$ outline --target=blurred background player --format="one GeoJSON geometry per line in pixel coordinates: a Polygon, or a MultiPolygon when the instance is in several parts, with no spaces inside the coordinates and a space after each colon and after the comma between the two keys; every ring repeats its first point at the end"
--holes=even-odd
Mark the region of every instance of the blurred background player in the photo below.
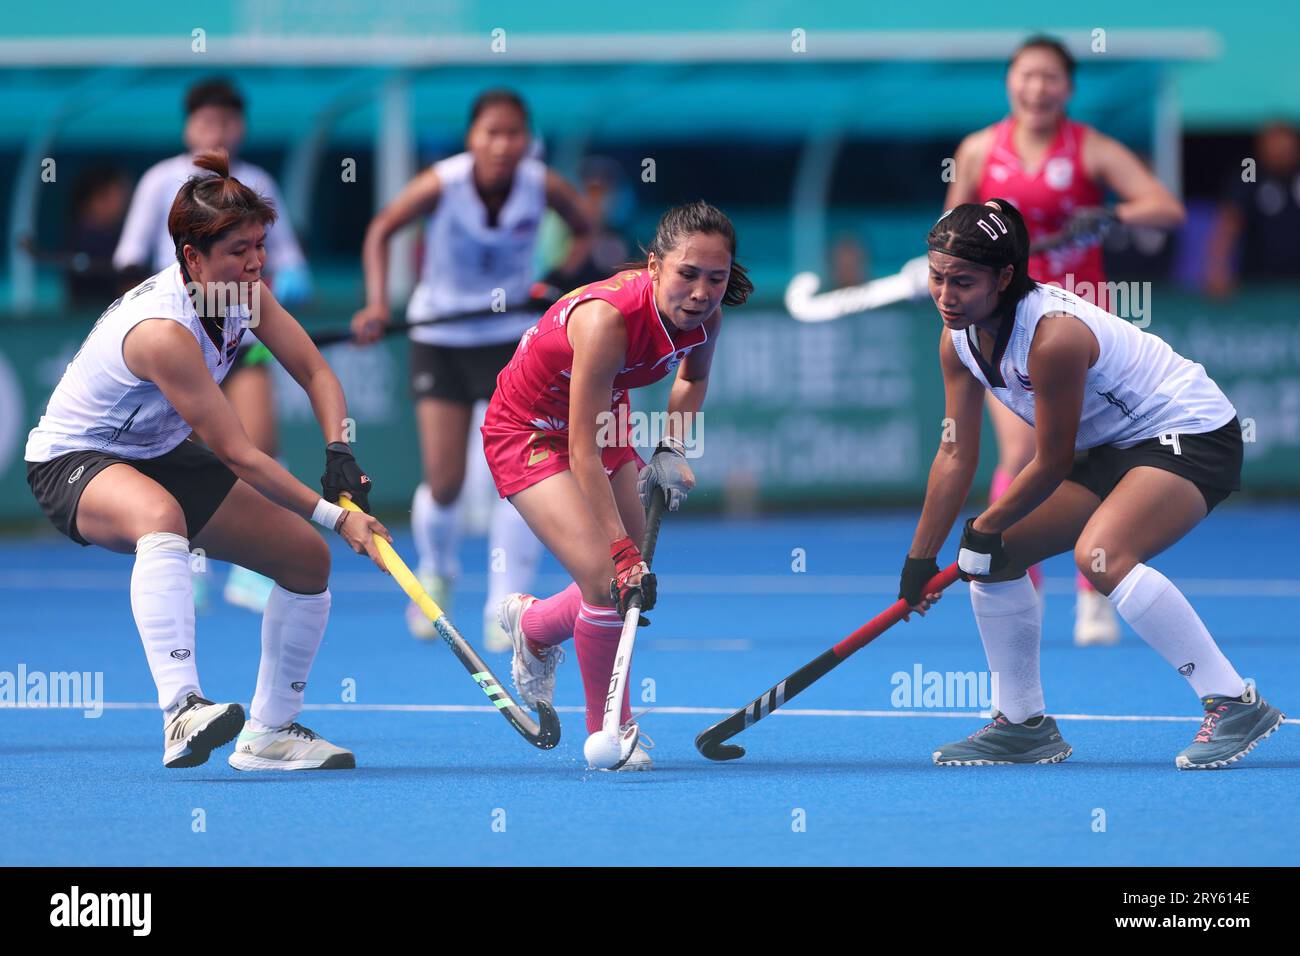
{"type": "MultiPolygon", "coordinates": [[[[949,187],[944,209],[1001,195],[1016,204],[1027,225],[1031,241],[1069,227],[1080,232],[1081,241],[1030,257],[1029,272],[1037,281],[1059,284],[1104,308],[1104,267],[1100,242],[1110,218],[1126,225],[1171,229],[1181,225],[1186,215],[1182,205],[1126,146],[1090,127],[1068,119],[1067,110],[1074,88],[1075,59],[1061,43],[1048,36],[1033,36],[1012,54],[1007,71],[1007,90],[1011,113],[1005,120],[966,136],[956,152],[955,178],[949,187]],[[1111,210],[1100,209],[1107,189],[1121,199],[1111,210]]],[[[990,501],[996,500],[1035,453],[1033,430],[991,397],[986,401],[997,439],[999,458],[990,490],[990,501]]],[[[1079,645],[1112,644],[1119,640],[1119,623],[1109,603],[1079,574],[1074,640],[1079,645]]]]}
{"type": "MultiPolygon", "coordinates": [[[[661,488],[676,511],[695,482],[685,457],[682,430],[688,417],[701,413],[724,305],[743,305],[753,288],[744,270],[735,260],[736,234],[728,217],[704,201],[669,209],[660,221],[643,266],[579,288],[556,303],[524,335],[513,358],[501,374],[483,427],[484,451],[501,496],[509,500],[574,580],[567,589],[543,600],[521,593],[510,594],[500,607],[500,622],[513,644],[512,676],[526,706],[551,700],[562,643],[573,636],[584,687],[587,732],[599,731],[626,608],[632,591],[641,588],[647,610],[654,606],[654,585],[640,552],[649,497],[661,488]],[[648,465],[642,463],[625,430],[630,410],[629,391],[661,380],[675,370],[665,432],[648,465]]],[[[639,746],[623,769],[649,770],[650,758],[639,746]]],[[[626,690],[619,723],[625,728],[632,718],[626,690]]]]}
{"type": "MultiPolygon", "coordinates": [[[[377,342],[391,316],[387,292],[389,238],[419,217],[428,217],[419,281],[407,307],[408,320],[430,323],[411,331],[411,381],[424,481],[415,490],[411,512],[421,583],[441,608],[450,609],[455,578],[460,574],[461,512],[459,500],[465,474],[474,403],[491,398],[499,372],[511,358],[521,335],[538,317],[532,301],[534,248],[543,214],[548,207],[561,216],[573,235],[561,274],[570,274],[589,255],[590,227],[576,191],[560,175],[527,154],[531,140],[527,107],[517,94],[502,89],[481,93],[471,108],[466,152],[442,160],[421,173],[369,223],[362,251],[367,304],[352,319],[357,342],[377,342]],[[470,317],[430,322],[468,313],[470,317]]],[[[486,647],[503,651],[510,645],[496,623],[496,608],[505,594],[530,587],[540,556],[540,545],[514,509],[499,500],[493,510],[489,534],[489,588],[483,616],[486,647]]],[[[431,639],[437,634],[424,613],[412,603],[406,612],[410,631],[418,638],[431,639]]]]}
{"type": "Polygon", "coordinates": [[[107,307],[71,361],[28,440],[25,454],[30,488],[51,523],[75,542],[135,556],[130,586],[131,605],[164,716],[164,766],[194,767],[238,734],[230,765],[241,770],[337,769],[355,767],[354,756],[297,723],[305,686],[329,617],[330,551],[308,519],[340,533],[357,553],[367,553],[383,569],[372,536],[388,531],[368,514],[348,512],[335,503],[345,491],[364,509],[371,485],[340,438],[347,407],[339,382],[298,323],[259,285],[268,226],[276,220],[273,206],[230,174],[224,151],[195,156],[196,176],[184,183],[171,204],[168,219],[175,261],[107,307]],[[194,602],[190,569],[192,545],[215,559],[236,562],[270,576],[274,583],[263,614],[257,684],[248,721],[239,703],[216,703],[204,697],[196,667],[194,602]],[[327,443],[322,498],[253,445],[219,386],[230,371],[253,309],[264,341],[311,399],[327,443]],[[228,301],[213,292],[238,282],[239,300],[228,301]],[[207,307],[224,302],[218,315],[207,307]],[[191,297],[190,283],[204,291],[191,297]]]}
{"type": "Polygon", "coordinates": [[[935,558],[967,498],[978,463],[981,408],[986,392],[1034,427],[1035,454],[997,501],[965,524],[957,563],[971,584],[971,601],[991,673],[998,675],[993,721],[975,734],[937,749],[932,758],[941,765],[1057,763],[1072,753],[1045,707],[1039,664],[1042,611],[1026,570],[1038,561],[1073,549],[1076,566],[1140,636],[1186,679],[1204,706],[1203,722],[1192,743],[1174,758],[1178,769],[1217,769],[1238,760],[1281,725],[1283,716],[1241,678],[1178,587],[1146,562],[1182,539],[1240,485],[1244,443],[1235,408],[1201,366],[1174,352],[1163,340],[1062,289],[1034,282],[1029,271],[1029,242],[1023,220],[1009,200],[996,199],[983,204],[961,204],[945,213],[928,234],[931,294],[943,323],[940,346],[946,414],[955,424],[953,440],[942,441],[930,473],[922,514],[904,565],[899,597],[923,611],[939,596],[920,592],[938,568],[935,558]]]}
{"type": "MultiPolygon", "coordinates": [[[[175,260],[176,252],[167,228],[168,211],[178,190],[196,171],[193,160],[199,153],[218,148],[228,151],[232,175],[258,194],[267,198],[278,212],[278,226],[267,230],[268,283],[281,303],[292,308],[311,297],[311,280],[306,261],[287,217],[277,184],[267,171],[236,158],[246,132],[244,97],[225,79],[213,78],[194,84],[186,94],[184,104],[186,118],[183,133],[186,152],[161,161],[146,171],[137,184],[112,261],[119,271],[141,266],[155,272],[175,260]]],[[[243,343],[235,365],[222,387],[251,440],[262,451],[275,457],[278,445],[270,353],[256,341],[243,343]]],[[[232,568],[224,592],[227,601],[259,613],[264,607],[274,582],[237,565],[232,568]]],[[[201,576],[195,583],[202,588],[201,576]]]]}
{"type": "Polygon", "coordinates": [[[89,169],[77,178],[73,188],[65,251],[72,259],[73,267],[65,272],[69,305],[74,308],[101,307],[103,302],[112,301],[122,290],[123,276],[110,268],[95,268],[99,264],[110,264],[117,243],[130,196],[130,181],[119,168],[107,164],[89,169]],[[79,260],[92,267],[85,269],[75,268],[79,260]]]}
{"type": "Polygon", "coordinates": [[[1206,290],[1214,295],[1225,296],[1235,289],[1238,278],[1270,281],[1293,280],[1300,274],[1300,132],[1287,123],[1271,123],[1257,134],[1255,144],[1256,171],[1253,179],[1246,180],[1242,168],[1236,170],[1224,197],[1208,249],[1206,290]]]}

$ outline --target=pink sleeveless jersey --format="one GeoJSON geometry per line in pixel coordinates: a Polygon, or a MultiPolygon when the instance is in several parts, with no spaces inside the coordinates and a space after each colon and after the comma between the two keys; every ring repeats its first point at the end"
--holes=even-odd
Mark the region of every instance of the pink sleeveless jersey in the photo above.
{"type": "MultiPolygon", "coordinates": [[[[626,414],[619,414],[619,406],[628,406],[627,390],[655,383],[673,372],[685,356],[708,340],[703,325],[683,333],[661,319],[653,300],[653,285],[648,270],[629,270],[576,289],[557,301],[522,337],[513,357],[501,372],[482,427],[485,454],[500,493],[504,497],[567,467],[570,382],[574,354],[566,330],[569,313],[577,304],[593,299],[605,300],[623,315],[628,341],[624,365],[615,377],[609,404],[617,422],[627,423],[626,414]]],[[[607,472],[611,473],[625,461],[636,460],[635,451],[620,438],[619,446],[602,450],[607,472]]]]}
{"type": "MultiPolygon", "coordinates": [[[[1033,176],[1026,173],[1016,152],[1013,137],[1014,119],[1007,118],[995,126],[993,141],[981,175],[978,190],[980,203],[995,197],[1006,198],[1016,205],[1027,225],[1031,242],[1061,229],[1076,209],[1100,205],[1103,195],[1099,185],[1087,177],[1082,160],[1083,140],[1089,128],[1083,124],[1068,120],[1062,123],[1040,169],[1033,176]]],[[[1044,283],[1056,283],[1074,291],[1080,282],[1098,284],[1105,281],[1101,247],[1092,246],[1068,246],[1030,256],[1029,272],[1032,277],[1044,283]]]]}

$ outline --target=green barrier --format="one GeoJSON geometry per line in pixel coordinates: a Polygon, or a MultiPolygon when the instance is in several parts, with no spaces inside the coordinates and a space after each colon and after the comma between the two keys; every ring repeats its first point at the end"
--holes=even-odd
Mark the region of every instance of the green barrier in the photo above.
{"type": "MultiPolygon", "coordinates": [[[[754,307],[731,311],[718,347],[704,415],[691,435],[698,486],[692,508],[806,507],[919,501],[941,435],[943,396],[937,357],[939,323],[931,306],[913,304],[817,325],[800,325],[779,310],[754,307]]],[[[1245,493],[1295,496],[1300,487],[1300,288],[1252,289],[1222,304],[1161,287],[1144,293],[1141,321],[1182,353],[1204,364],[1238,408],[1246,439],[1245,493]]],[[[407,343],[392,339],[375,348],[333,347],[325,354],[341,378],[355,425],[354,446],[359,459],[376,482],[371,502],[378,511],[405,512],[419,475],[419,456],[407,383],[407,343]]],[[[26,484],[22,455],[26,436],[94,317],[77,320],[36,320],[5,325],[0,354],[0,522],[41,518],[26,484]]],[[[284,459],[296,475],[314,487],[323,469],[322,440],[304,393],[277,367],[276,390],[284,459]]],[[[635,412],[663,411],[667,382],[633,394],[635,412]]],[[[991,427],[985,426],[978,488],[985,487],[995,461],[991,427]]],[[[655,434],[653,420],[642,428],[650,445],[655,434]]],[[[343,316],[319,325],[342,325],[343,316]]]]}

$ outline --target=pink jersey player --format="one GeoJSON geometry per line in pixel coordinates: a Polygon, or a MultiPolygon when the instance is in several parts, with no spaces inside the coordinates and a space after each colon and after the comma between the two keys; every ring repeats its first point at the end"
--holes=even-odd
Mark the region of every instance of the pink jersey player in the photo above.
{"type": "MultiPolygon", "coordinates": [[[[529,706],[551,700],[561,644],[572,635],[584,684],[588,732],[599,730],[622,623],[630,596],[639,590],[646,611],[654,605],[654,581],[639,552],[649,497],[661,489],[674,511],[695,483],[682,442],[685,423],[702,410],[713,352],[722,323],[722,305],[742,305],[752,288],[743,268],[735,262],[735,229],[723,213],[702,201],[670,209],[662,218],[644,264],[568,293],[524,334],[510,363],[501,371],[482,429],[485,455],[497,487],[574,579],[570,587],[546,599],[514,593],[502,602],[498,620],[513,644],[512,674],[521,698],[529,706]],[[628,440],[628,390],[656,382],[675,372],[665,432],[649,464],[644,464],[628,440]]],[[[649,769],[650,758],[638,747],[624,769],[649,769]]],[[[625,726],[632,718],[626,693],[621,718],[625,726]]]]}

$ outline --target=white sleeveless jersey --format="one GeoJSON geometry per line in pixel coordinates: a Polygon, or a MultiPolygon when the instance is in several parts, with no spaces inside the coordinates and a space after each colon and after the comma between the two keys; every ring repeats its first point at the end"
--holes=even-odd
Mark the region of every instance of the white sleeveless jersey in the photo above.
{"type": "Polygon", "coordinates": [[[516,169],[512,186],[494,227],[488,226],[487,211],[473,183],[471,153],[460,153],[434,165],[441,184],[441,195],[428,220],[419,282],[408,305],[408,319],[413,321],[474,311],[488,311],[501,302],[508,311],[460,321],[433,324],[411,330],[412,340],[432,345],[462,347],[516,342],[537,319],[539,311],[516,308],[529,300],[537,233],[546,207],[544,163],[525,157],[516,169]]]}
{"type": "Polygon", "coordinates": [[[221,342],[210,336],[185,289],[179,264],[172,264],[120,297],[103,313],[64,372],[37,426],[29,433],[24,459],[30,462],[44,462],[72,451],[95,450],[134,460],[155,458],[173,450],[192,430],[155,384],[137,378],[128,368],[122,354],[124,338],[139,322],[153,318],[168,319],[183,325],[199,343],[209,374],[219,384],[229,371],[246,326],[244,315],[235,314],[210,324],[221,342]]]}
{"type": "Polygon", "coordinates": [[[1028,373],[1030,345],[1041,317],[1053,313],[1067,313],[1083,321],[1097,339],[1100,355],[1085,377],[1085,390],[1075,446],[1078,451],[1107,444],[1122,448],[1171,433],[1198,434],[1214,430],[1235,418],[1236,410],[1201,365],[1182,357],[1161,339],[1057,286],[1040,284],[1018,303],[1013,323],[1000,329],[991,366],[978,352],[973,329],[949,332],[958,358],[994,396],[1031,427],[1035,422],[1034,389],[1028,373]]]}

